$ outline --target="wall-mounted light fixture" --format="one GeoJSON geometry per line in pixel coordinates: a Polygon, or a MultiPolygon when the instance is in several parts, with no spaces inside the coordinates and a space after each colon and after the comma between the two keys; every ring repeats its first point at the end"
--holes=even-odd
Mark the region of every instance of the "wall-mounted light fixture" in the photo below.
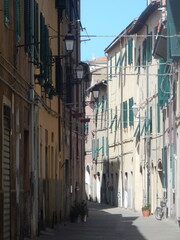
{"type": "Polygon", "coordinates": [[[92,93],[95,100],[96,101],[98,101],[99,95],[99,88],[96,84],[92,89],[92,93]]]}
{"type": "Polygon", "coordinates": [[[134,104],[132,107],[133,113],[135,117],[140,119],[144,119],[144,120],[148,118],[145,116],[140,116],[140,106],[135,103],[134,104]]]}

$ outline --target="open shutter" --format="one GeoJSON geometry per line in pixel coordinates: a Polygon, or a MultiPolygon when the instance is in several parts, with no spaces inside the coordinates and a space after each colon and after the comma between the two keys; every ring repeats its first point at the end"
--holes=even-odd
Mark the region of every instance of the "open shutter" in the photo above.
{"type": "Polygon", "coordinates": [[[10,20],[9,5],[9,0],[4,0],[4,22],[5,24],[9,24],[10,20]]]}
{"type": "Polygon", "coordinates": [[[126,128],[127,128],[127,101],[123,102],[123,127],[126,128]]]}
{"type": "Polygon", "coordinates": [[[152,60],[152,32],[148,35],[147,42],[147,48],[148,54],[147,58],[149,62],[152,60]]]}
{"type": "Polygon", "coordinates": [[[104,156],[104,135],[102,138],[102,156],[104,156]]]}
{"type": "Polygon", "coordinates": [[[148,40],[144,39],[143,44],[143,52],[142,61],[142,65],[145,66],[146,64],[146,56],[147,58],[146,53],[147,41],[148,40]]]}
{"type": "Polygon", "coordinates": [[[158,71],[158,102],[159,106],[163,107],[164,105],[167,101],[169,97],[170,93],[170,87],[169,78],[168,74],[166,74],[168,71],[166,63],[164,60],[165,59],[160,59],[159,62],[160,65],[158,71]]]}
{"type": "Polygon", "coordinates": [[[134,124],[134,118],[132,106],[133,106],[133,98],[130,98],[129,101],[129,126],[133,126],[134,124]]]}
{"type": "Polygon", "coordinates": [[[38,15],[39,11],[38,3],[35,0],[34,7],[34,60],[36,65],[39,64],[39,42],[38,44],[39,40],[39,13],[38,15]]]}
{"type": "Polygon", "coordinates": [[[31,25],[31,4],[30,0],[26,0],[25,2],[24,0],[24,33],[25,37],[24,35],[25,41],[25,52],[26,52],[30,53],[31,49],[31,30],[32,32],[31,25]]]}
{"type": "Polygon", "coordinates": [[[16,12],[15,16],[16,22],[16,41],[19,42],[21,37],[21,26],[20,21],[21,23],[20,18],[20,0],[16,0],[16,12]]]}

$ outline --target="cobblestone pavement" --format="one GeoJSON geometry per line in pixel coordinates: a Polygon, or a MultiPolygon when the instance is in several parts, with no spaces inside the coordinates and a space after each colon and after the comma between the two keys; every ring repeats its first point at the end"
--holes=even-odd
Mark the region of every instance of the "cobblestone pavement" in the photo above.
{"type": "Polygon", "coordinates": [[[137,240],[180,240],[180,229],[176,223],[171,221],[165,220],[159,221],[155,219],[153,215],[149,217],[143,217],[141,213],[135,213],[131,211],[119,208],[114,208],[107,205],[92,203],[88,203],[89,207],[89,215],[86,222],[61,224],[54,230],[50,229],[46,229],[46,231],[41,232],[41,236],[36,239],[37,240],[97,240],[137,240]]]}

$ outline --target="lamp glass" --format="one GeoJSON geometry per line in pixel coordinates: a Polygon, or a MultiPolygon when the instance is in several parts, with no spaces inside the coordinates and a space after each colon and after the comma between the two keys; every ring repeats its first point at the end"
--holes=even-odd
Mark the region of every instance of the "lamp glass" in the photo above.
{"type": "Polygon", "coordinates": [[[76,71],[77,77],[78,79],[82,79],[84,74],[84,70],[82,65],[78,65],[80,66],[77,66],[76,71]]]}
{"type": "Polygon", "coordinates": [[[74,42],[75,40],[73,35],[71,34],[69,34],[65,36],[65,43],[66,49],[68,52],[72,52],[74,47],[74,42]]]}
{"type": "Polygon", "coordinates": [[[98,87],[94,87],[94,89],[92,91],[94,99],[97,100],[99,96],[99,91],[98,87]]]}
{"type": "Polygon", "coordinates": [[[139,108],[138,104],[137,106],[136,104],[136,102],[132,107],[133,112],[134,116],[137,116],[139,108]]]}

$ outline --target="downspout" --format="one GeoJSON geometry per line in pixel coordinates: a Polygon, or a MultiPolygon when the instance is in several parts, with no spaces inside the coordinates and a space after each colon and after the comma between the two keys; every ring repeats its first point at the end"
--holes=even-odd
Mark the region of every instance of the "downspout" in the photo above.
{"type": "MultiPolygon", "coordinates": [[[[148,205],[150,202],[150,144],[149,133],[149,129],[148,132],[145,134],[148,134],[148,137],[145,138],[146,144],[146,170],[145,187],[145,195],[146,193],[143,205],[148,205]]],[[[148,53],[147,44],[146,47],[146,86],[147,84],[146,89],[146,113],[145,120],[147,124],[149,117],[149,72],[148,57],[148,53]]],[[[146,34],[148,37],[149,29],[148,24],[140,22],[137,22],[140,24],[146,27],[146,34]]]]}
{"type": "MultiPolygon", "coordinates": [[[[79,132],[78,123],[78,118],[76,118],[76,156],[77,166],[80,166],[80,171],[82,167],[82,152],[80,156],[79,154],[79,143],[78,130],[79,132]]],[[[76,34],[76,64],[78,64],[79,60],[79,47],[78,29],[78,24],[76,20],[76,30],[75,28],[76,34]]],[[[76,170],[77,177],[76,180],[78,185],[79,183],[79,187],[82,192],[82,181],[80,185],[82,171],[79,172],[79,168],[77,169],[76,170]]],[[[77,83],[76,86],[76,96],[75,98],[78,105],[77,106],[79,107],[79,83],[77,83]]],[[[81,200],[77,190],[79,189],[76,189],[76,194],[77,200],[81,200]]],[[[75,5],[74,6],[77,10],[77,6],[75,5]]],[[[79,111],[80,108],[78,108],[79,111]]],[[[77,109],[76,110],[77,112],[77,109]]],[[[81,125],[82,127],[82,124],[81,125]]]]}
{"type": "MultiPolygon", "coordinates": [[[[58,150],[59,154],[63,150],[61,144],[61,101],[60,94],[58,94],[58,150]]],[[[57,21],[58,31],[58,40],[57,45],[58,57],[60,57],[60,39],[61,29],[62,13],[62,9],[58,8],[57,7],[58,15],[57,21]]],[[[64,206],[64,193],[63,188],[64,187],[60,188],[60,189],[62,196],[60,204],[59,217],[59,219],[61,223],[62,214],[62,210],[64,206]]],[[[64,155],[64,150],[62,154],[61,155],[61,159],[64,155]]],[[[59,198],[57,195],[57,200],[59,203],[59,198]]],[[[59,176],[59,182],[61,177],[62,176],[59,176]]],[[[65,160],[66,159],[63,159],[63,163],[65,160]]],[[[61,65],[61,61],[60,59],[60,63],[61,65]]],[[[62,172],[64,169],[63,167],[63,169],[62,172]]],[[[59,174],[61,174],[60,172],[59,174]]]]}
{"type": "MultiPolygon", "coordinates": [[[[123,110],[123,67],[120,66],[119,69],[120,86],[121,88],[121,98],[120,96],[121,102],[121,106],[120,104],[121,108],[120,110],[121,114],[120,129],[120,136],[121,152],[121,165],[120,163],[121,169],[120,169],[121,171],[121,180],[122,192],[121,190],[122,198],[121,207],[125,206],[124,205],[124,167],[123,150],[123,113],[124,115],[123,110]]],[[[121,38],[120,41],[120,53],[122,53],[122,47],[121,38]]],[[[124,68],[124,78],[125,76],[125,66],[124,68]]]]}
{"type": "MultiPolygon", "coordinates": [[[[31,133],[30,140],[30,147],[31,151],[32,167],[31,171],[32,173],[31,177],[32,189],[32,210],[31,227],[32,225],[31,232],[31,236],[34,237],[37,233],[38,227],[38,186],[37,163],[37,153],[35,150],[35,144],[37,144],[37,139],[35,139],[35,114],[34,95],[34,67],[33,63],[30,63],[30,83],[31,87],[30,91],[30,95],[32,103],[31,105],[30,122],[30,131],[31,129],[30,135],[31,133]]],[[[31,27],[32,25],[31,32],[31,42],[34,43],[34,1],[32,1],[31,4],[31,27]]],[[[34,56],[34,44],[31,44],[31,57],[33,60],[34,56]]]]}

